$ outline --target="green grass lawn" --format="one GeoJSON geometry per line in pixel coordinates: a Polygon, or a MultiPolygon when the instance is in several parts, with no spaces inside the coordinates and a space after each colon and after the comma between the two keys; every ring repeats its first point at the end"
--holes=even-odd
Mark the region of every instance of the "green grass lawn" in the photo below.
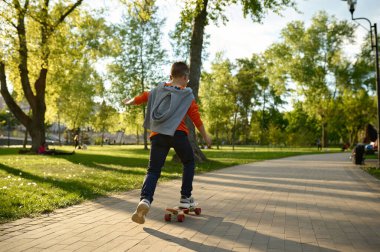
{"type": "MultiPolygon", "coordinates": [[[[88,150],[77,150],[75,155],[56,156],[36,155],[20,155],[17,148],[0,148],[0,223],[19,218],[51,212],[55,209],[79,203],[83,201],[117,192],[140,188],[142,184],[149,158],[149,151],[143,150],[141,146],[90,146],[88,150]]],[[[279,148],[237,147],[234,152],[229,146],[222,149],[203,150],[209,161],[197,165],[196,173],[205,172],[230,166],[262,160],[278,158],[302,154],[307,154],[315,152],[315,148],[297,148],[293,149],[287,148],[279,148]]],[[[175,152],[171,151],[162,173],[160,181],[181,177],[181,165],[170,160],[175,152]]],[[[60,150],[72,151],[73,147],[59,147],[60,150]]]]}
{"type": "Polygon", "coordinates": [[[366,171],[370,174],[378,179],[380,179],[380,169],[374,168],[373,167],[371,168],[365,169],[365,171],[366,171]]]}
{"type": "MultiPolygon", "coordinates": [[[[380,179],[380,169],[378,169],[375,167],[365,167],[364,170],[370,174],[378,179],[380,179]]],[[[365,155],[365,158],[368,159],[376,160],[378,159],[378,155],[376,152],[375,154],[365,155]]],[[[374,166],[376,166],[375,163],[374,166]]]]}

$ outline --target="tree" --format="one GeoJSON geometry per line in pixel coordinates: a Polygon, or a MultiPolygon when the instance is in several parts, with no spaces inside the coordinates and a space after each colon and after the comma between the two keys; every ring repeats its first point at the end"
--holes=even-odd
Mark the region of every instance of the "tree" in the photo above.
{"type": "Polygon", "coordinates": [[[361,52],[357,56],[356,60],[350,69],[348,69],[349,77],[344,82],[349,85],[352,89],[357,90],[362,88],[370,92],[376,92],[376,71],[374,71],[374,59],[372,54],[371,39],[372,39],[369,34],[366,39],[361,48],[361,52]]]}
{"type": "Polygon", "coordinates": [[[220,136],[223,130],[225,130],[227,125],[231,125],[231,119],[234,114],[236,104],[231,94],[231,90],[227,87],[234,86],[232,72],[232,63],[224,59],[222,53],[218,53],[211,65],[211,73],[203,73],[202,78],[202,86],[200,90],[200,94],[202,98],[201,108],[204,119],[207,123],[208,127],[215,136],[216,147],[219,149],[220,141],[220,136]]]}
{"type": "Polygon", "coordinates": [[[144,134],[143,133],[141,125],[143,125],[144,118],[141,117],[141,112],[140,108],[133,106],[129,106],[125,109],[127,110],[122,114],[122,118],[121,123],[126,132],[137,135],[136,136],[136,144],[140,144],[140,134],[144,134]]]}
{"type": "Polygon", "coordinates": [[[331,129],[335,134],[339,136],[343,143],[348,143],[352,146],[359,142],[364,141],[358,137],[360,131],[365,130],[366,125],[369,123],[377,125],[376,112],[377,111],[375,94],[376,88],[375,71],[373,71],[373,56],[370,55],[371,48],[368,42],[370,42],[369,38],[363,43],[361,51],[357,56],[355,62],[347,62],[342,66],[337,75],[337,86],[339,94],[334,105],[332,121],[330,121],[331,129]]]}
{"type": "Polygon", "coordinates": [[[1,10],[0,18],[2,23],[6,23],[7,27],[12,28],[13,32],[10,37],[2,37],[1,40],[8,41],[7,46],[0,51],[0,71],[1,93],[8,107],[18,120],[22,124],[26,127],[32,139],[32,151],[36,152],[38,148],[45,140],[45,111],[46,113],[45,93],[47,85],[47,76],[49,68],[50,45],[50,41],[55,35],[56,30],[75,9],[80,6],[83,0],[79,0],[66,6],[63,3],[67,1],[57,1],[52,7],[50,1],[32,2],[27,0],[23,2],[15,0],[10,3],[6,1],[2,1],[0,6],[1,10]],[[25,113],[16,102],[9,91],[7,82],[6,61],[14,62],[8,65],[13,73],[16,72],[15,66],[17,65],[19,76],[18,80],[21,84],[23,93],[30,106],[32,112],[30,116],[25,113]],[[31,37],[28,32],[30,27],[40,31],[38,37],[31,37]],[[28,62],[34,52],[40,59],[35,62],[28,62]],[[17,51],[17,58],[12,60],[12,54],[17,51]],[[30,45],[35,45],[37,48],[30,48],[30,45]],[[31,85],[34,79],[34,86],[31,85]]]}
{"type": "Polygon", "coordinates": [[[251,59],[237,59],[237,68],[238,70],[236,76],[239,94],[239,99],[240,103],[242,120],[245,139],[245,143],[247,143],[249,138],[250,132],[250,120],[248,119],[252,117],[252,111],[255,104],[253,103],[257,102],[258,90],[258,83],[263,81],[263,72],[261,68],[258,63],[259,58],[258,55],[253,55],[251,59]]]}
{"type": "MultiPolygon", "coordinates": [[[[117,43],[117,49],[115,52],[116,57],[113,63],[109,67],[112,80],[112,93],[113,99],[118,101],[121,106],[121,100],[126,97],[132,97],[144,91],[148,87],[153,87],[153,85],[163,80],[163,75],[162,66],[165,62],[165,50],[161,48],[161,28],[164,22],[157,17],[157,8],[154,1],[139,0],[129,4],[128,14],[123,17],[123,23],[115,27],[117,43]]],[[[147,149],[147,132],[144,128],[144,148],[147,149]]],[[[142,106],[142,113],[144,119],[145,117],[145,106],[142,106]]]]}
{"type": "Polygon", "coordinates": [[[272,60],[265,54],[253,54],[251,58],[239,59],[237,60],[238,70],[236,77],[238,82],[237,85],[237,103],[239,106],[239,111],[241,118],[243,131],[245,135],[245,142],[248,142],[250,130],[250,118],[252,118],[254,110],[257,110],[255,114],[255,120],[259,122],[258,132],[260,132],[260,143],[263,144],[267,142],[266,135],[270,125],[273,133],[275,129],[279,129],[283,126],[279,124],[274,124],[278,114],[278,107],[284,103],[285,103],[281,96],[287,91],[279,88],[278,85],[271,77],[271,68],[272,60]]]}
{"type": "MultiPolygon", "coordinates": [[[[193,22],[190,46],[190,80],[189,85],[193,90],[196,100],[198,100],[199,83],[201,75],[202,57],[204,34],[204,30],[210,20],[217,22],[219,20],[225,22],[229,21],[223,13],[228,6],[238,3],[238,0],[203,0],[195,1],[189,0],[185,2],[185,6],[181,14],[181,19],[193,22]]],[[[260,22],[264,17],[268,10],[279,13],[286,7],[294,7],[295,5],[294,0],[270,0],[266,1],[254,0],[240,0],[239,2],[242,7],[244,16],[249,15],[254,22],[260,22]]],[[[196,144],[194,128],[190,120],[187,120],[187,125],[190,131],[189,138],[193,148],[197,161],[201,161],[205,160],[205,157],[196,144]]]]}
{"type": "Polygon", "coordinates": [[[101,104],[97,104],[96,112],[95,113],[93,119],[92,126],[93,126],[95,130],[99,131],[102,133],[101,146],[103,146],[104,140],[104,135],[106,131],[110,131],[114,129],[115,129],[115,121],[117,121],[118,115],[117,111],[111,106],[107,105],[105,101],[103,100],[101,104]]]}
{"type": "Polygon", "coordinates": [[[318,124],[316,119],[310,116],[305,110],[302,102],[298,102],[293,105],[293,111],[287,112],[285,113],[284,117],[287,122],[287,126],[285,131],[287,136],[286,138],[287,144],[295,146],[301,146],[314,145],[320,137],[320,128],[318,124]]]}
{"type": "Polygon", "coordinates": [[[107,38],[110,36],[110,30],[105,21],[99,14],[86,11],[79,11],[71,14],[59,28],[57,34],[51,42],[50,48],[51,52],[50,58],[51,62],[47,81],[52,84],[46,88],[46,101],[47,107],[45,121],[49,123],[57,122],[65,124],[68,128],[73,129],[84,126],[88,123],[93,109],[95,96],[103,97],[105,92],[102,79],[95,66],[98,59],[109,54],[110,45],[107,38]]]}
{"type": "Polygon", "coordinates": [[[273,47],[272,53],[277,53],[278,57],[282,62],[288,78],[297,85],[297,91],[304,99],[305,108],[312,116],[317,118],[321,124],[322,146],[326,146],[328,123],[333,115],[332,105],[339,92],[337,80],[339,80],[340,72],[345,63],[342,50],[344,42],[351,40],[354,29],[347,21],[337,21],[334,17],[330,17],[324,12],[320,12],[312,18],[312,23],[309,28],[305,28],[303,23],[299,21],[291,22],[282,32],[283,42],[273,47]]]}
{"type": "MultiPolygon", "coordinates": [[[[177,61],[183,61],[189,63],[191,45],[191,41],[190,39],[192,35],[192,17],[187,15],[186,19],[182,18],[176,23],[174,31],[170,32],[169,35],[172,39],[171,39],[170,43],[173,49],[173,58],[177,61]]],[[[209,44],[209,39],[210,35],[204,34],[203,44],[202,49],[202,61],[205,61],[208,57],[207,48],[209,44]]],[[[188,15],[192,15],[189,12],[188,15]]]]}

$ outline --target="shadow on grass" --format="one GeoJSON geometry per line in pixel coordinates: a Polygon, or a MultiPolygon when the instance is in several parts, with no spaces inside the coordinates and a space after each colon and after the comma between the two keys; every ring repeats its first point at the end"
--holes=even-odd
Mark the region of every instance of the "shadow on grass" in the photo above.
{"type": "Polygon", "coordinates": [[[18,155],[19,150],[21,150],[21,148],[0,148],[0,156],[5,155],[18,155]]]}
{"type": "Polygon", "coordinates": [[[0,169],[10,174],[18,177],[21,172],[23,178],[31,180],[35,182],[49,184],[53,187],[56,187],[68,192],[75,193],[79,195],[83,196],[84,199],[91,199],[96,197],[105,195],[94,190],[98,185],[95,183],[91,183],[84,181],[75,181],[67,179],[63,181],[64,180],[53,179],[48,177],[44,177],[33,174],[20,169],[15,168],[7,166],[3,164],[0,164],[0,169]]]}
{"type": "MultiPolygon", "coordinates": [[[[149,159],[149,154],[147,154],[146,158],[139,158],[116,156],[87,154],[83,153],[77,153],[79,154],[64,156],[66,155],[53,156],[51,157],[64,159],[74,164],[83,165],[87,167],[92,168],[99,170],[106,171],[117,172],[122,174],[126,174],[145,175],[146,171],[145,170],[132,170],[129,168],[144,168],[148,167],[149,159]],[[109,166],[119,166],[122,168],[112,167],[109,166]]],[[[238,163],[231,163],[225,164],[221,162],[213,160],[209,160],[205,162],[197,165],[197,172],[206,172],[227,167],[238,163]]],[[[172,161],[172,157],[169,155],[166,160],[165,164],[162,170],[163,172],[172,173],[182,173],[182,163],[172,161]]]]}
{"type": "Polygon", "coordinates": [[[123,174],[145,175],[145,170],[132,170],[129,168],[139,168],[147,166],[147,159],[143,158],[119,157],[112,156],[106,155],[94,155],[90,154],[78,153],[79,154],[64,156],[66,155],[51,156],[57,158],[64,159],[74,164],[83,165],[87,167],[96,169],[98,170],[115,172],[123,174]],[[123,168],[115,168],[109,166],[120,166],[123,168]]]}
{"type": "Polygon", "coordinates": [[[142,155],[140,154],[146,155],[144,154],[149,155],[150,151],[150,146],[146,151],[143,146],[139,147],[134,147],[136,146],[129,148],[116,147],[112,147],[112,151],[121,152],[125,152],[137,154],[142,155]]]}

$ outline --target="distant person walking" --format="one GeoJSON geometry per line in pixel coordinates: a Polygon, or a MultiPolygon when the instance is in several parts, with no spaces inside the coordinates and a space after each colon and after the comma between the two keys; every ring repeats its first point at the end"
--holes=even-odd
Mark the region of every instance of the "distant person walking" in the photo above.
{"type": "Polygon", "coordinates": [[[74,139],[74,146],[76,150],[79,145],[79,135],[77,134],[75,134],[74,139]]]}
{"type": "Polygon", "coordinates": [[[322,147],[320,139],[317,139],[317,149],[318,151],[322,150],[322,147]]]}

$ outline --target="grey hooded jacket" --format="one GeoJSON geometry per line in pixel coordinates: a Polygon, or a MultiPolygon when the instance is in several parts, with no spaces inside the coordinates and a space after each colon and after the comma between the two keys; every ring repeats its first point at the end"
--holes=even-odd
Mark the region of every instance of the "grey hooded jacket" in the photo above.
{"type": "Polygon", "coordinates": [[[161,83],[155,88],[151,91],[148,99],[147,110],[146,116],[144,122],[144,127],[152,131],[166,135],[173,136],[177,128],[182,120],[185,116],[194,98],[194,96],[191,88],[187,88],[181,89],[177,87],[173,86],[165,86],[165,83],[161,83]]]}

